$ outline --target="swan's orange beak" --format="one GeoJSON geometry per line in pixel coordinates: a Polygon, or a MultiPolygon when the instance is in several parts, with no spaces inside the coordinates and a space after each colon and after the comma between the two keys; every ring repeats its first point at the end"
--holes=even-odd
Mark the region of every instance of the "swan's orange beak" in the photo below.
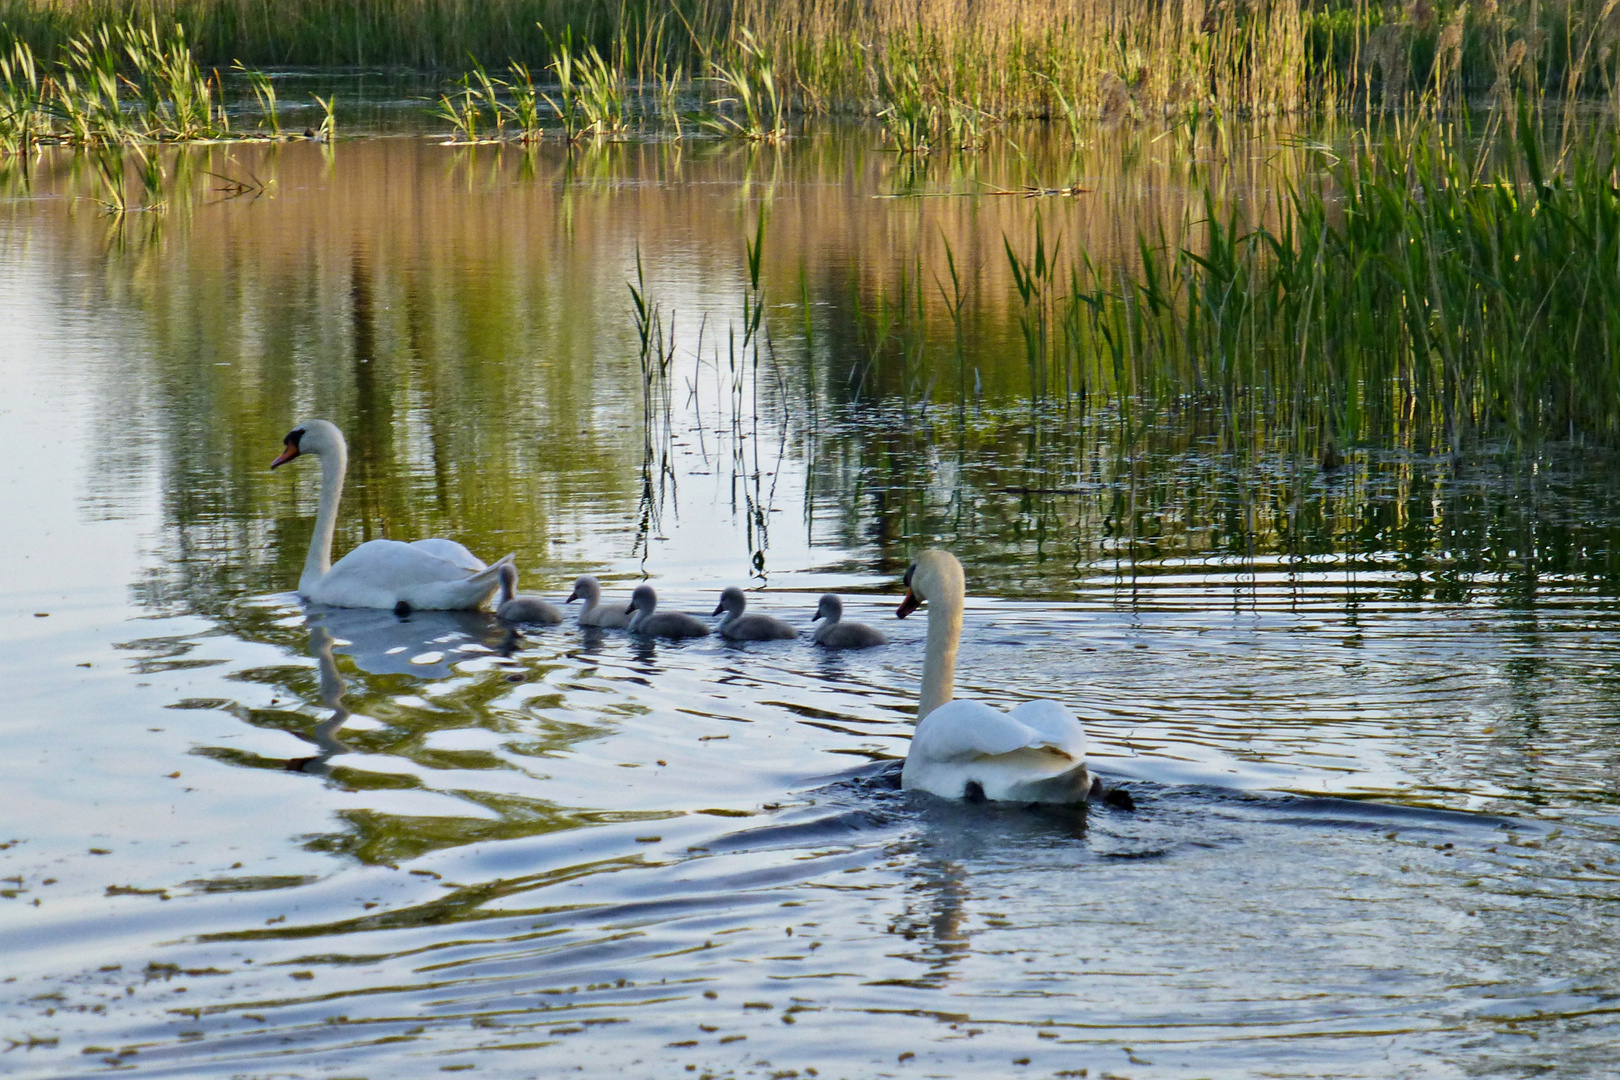
{"type": "Polygon", "coordinates": [[[273,470],[282,465],[292,460],[300,455],[300,448],[294,443],[290,441],[286,443],[283,451],[272,463],[270,467],[273,470]]]}
{"type": "Polygon", "coordinates": [[[921,605],[922,601],[912,590],[908,589],[896,612],[898,618],[904,618],[914,611],[921,605]]]}

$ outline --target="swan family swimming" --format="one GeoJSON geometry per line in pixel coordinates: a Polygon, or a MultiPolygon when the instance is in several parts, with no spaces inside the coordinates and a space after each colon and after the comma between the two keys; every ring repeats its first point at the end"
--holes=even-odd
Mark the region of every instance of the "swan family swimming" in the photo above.
{"type": "MultiPolygon", "coordinates": [[[[1084,727],[1073,713],[1055,700],[1032,700],[1005,712],[976,701],[954,699],[954,679],[965,604],[965,577],[959,560],[942,549],[921,553],[905,573],[906,594],[895,614],[901,619],[927,604],[927,632],[916,725],[901,773],[901,786],[950,799],[1036,803],[1083,803],[1103,793],[1086,765],[1084,727]]],[[[513,623],[556,624],[563,612],[540,597],[516,594],[518,573],[510,553],[488,566],[459,543],[438,537],[408,543],[380,538],[362,543],[334,564],[331,559],[336,516],[347,466],[347,447],[342,431],[326,420],[309,420],[289,431],[272,469],[309,454],[321,462],[321,489],[315,529],[297,591],[309,602],[337,607],[391,609],[403,617],[413,610],[484,609],[499,590],[496,618],[513,623]]],[[[712,628],[689,613],[659,610],[655,589],[645,584],[635,587],[628,605],[602,599],[599,581],[588,575],[578,578],[567,602],[582,600],[578,624],[675,639],[706,637],[712,628]]],[[[780,618],[746,611],[746,596],[740,588],[727,587],[714,611],[719,635],[733,641],[795,640],[799,631],[780,618]]],[[[859,649],[885,645],[888,637],[873,627],[843,621],[840,598],[827,593],[819,599],[812,642],[828,649],[859,649]]]]}

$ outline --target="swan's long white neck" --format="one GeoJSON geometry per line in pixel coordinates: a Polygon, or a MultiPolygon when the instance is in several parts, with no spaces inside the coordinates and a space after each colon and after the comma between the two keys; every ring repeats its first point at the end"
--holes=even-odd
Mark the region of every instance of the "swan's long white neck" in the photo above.
{"type": "Polygon", "coordinates": [[[961,591],[936,598],[930,596],[927,601],[928,625],[925,654],[917,715],[919,721],[935,709],[951,701],[954,693],[954,672],[962,625],[964,599],[961,591]]]}
{"type": "Polygon", "coordinates": [[[321,494],[314,532],[300,581],[299,591],[305,593],[331,569],[336,515],[346,474],[347,460],[346,448],[340,441],[334,446],[323,448],[319,455],[321,467],[321,494]]]}

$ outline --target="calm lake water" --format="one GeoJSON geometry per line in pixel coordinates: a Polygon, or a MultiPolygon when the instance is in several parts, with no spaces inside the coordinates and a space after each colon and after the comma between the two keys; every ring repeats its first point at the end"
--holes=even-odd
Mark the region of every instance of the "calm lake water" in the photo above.
{"type": "MultiPolygon", "coordinates": [[[[1033,403],[1002,243],[1028,250],[1036,217],[1066,251],[1128,261],[1137,229],[1195,229],[1204,197],[1168,139],[1104,132],[1080,159],[1028,140],[916,165],[877,150],[870,131],[830,129],[774,149],[648,140],[584,149],[447,148],[412,133],[337,143],[202,148],[163,155],[165,209],[110,217],[87,161],[48,155],[0,187],[0,686],[0,1071],[23,1078],[89,1074],[420,1077],[425,1075],[1230,1077],[1611,1076],[1620,1032],[1620,759],[1620,492],[1612,460],[1572,445],[1521,458],[1491,446],[1457,460],[1413,447],[1354,446],[1330,473],[1264,431],[1236,434],[1208,415],[1069,394],[1033,403]],[[750,586],[750,606],[806,626],[824,589],[894,639],[871,652],[825,656],[807,642],[654,644],[572,624],[514,632],[481,615],[302,610],[292,593],[314,520],[316,468],[267,469],[293,423],[317,415],[341,424],[352,446],[338,550],[370,537],[454,536],[488,559],[515,551],[525,588],[560,600],[583,571],[620,597],[648,578],[665,605],[707,615],[725,584],[750,586]],[[924,625],[892,618],[905,564],[935,543],[963,557],[971,590],[957,692],[996,703],[1053,695],[1086,719],[1097,769],[1134,792],[1137,810],[1046,811],[948,804],[895,790],[915,702],[924,625]],[[669,362],[646,381],[630,292],[639,259],[669,362]],[[963,281],[964,362],[955,359],[946,245],[963,281]],[[1086,196],[990,194],[1081,181],[1086,196]],[[757,302],[766,314],[745,349],[743,323],[757,302]]],[[[1215,198],[1253,208],[1318,163],[1293,133],[1265,129],[1227,151],[1215,198]]]]}

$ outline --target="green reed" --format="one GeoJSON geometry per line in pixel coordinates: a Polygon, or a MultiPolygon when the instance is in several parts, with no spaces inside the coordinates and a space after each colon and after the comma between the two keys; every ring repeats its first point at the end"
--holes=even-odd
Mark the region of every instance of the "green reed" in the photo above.
{"type": "Polygon", "coordinates": [[[228,137],[231,133],[217,73],[205,73],[193,57],[183,24],[160,31],[156,24],[126,23],[101,25],[67,41],[54,62],[42,65],[26,42],[15,41],[0,59],[0,152],[22,152],[43,141],[93,147],[155,141],[181,141],[228,137]]]}
{"type": "Polygon", "coordinates": [[[458,141],[475,142],[486,136],[497,139],[502,136],[507,109],[497,89],[497,80],[492,80],[483,67],[475,63],[473,70],[462,75],[456,84],[459,88],[452,93],[442,94],[435,114],[450,123],[458,141]]]}
{"type": "Polygon", "coordinates": [[[1503,83],[1528,91],[1612,92],[1620,59],[1620,23],[1609,0],[1495,0],[1392,3],[1375,0],[1170,0],[1162,4],[1074,4],[1065,0],[988,0],[971,6],[916,0],[876,6],[851,0],[562,0],[363,0],[337,5],[320,0],[0,0],[0,45],[10,36],[50,62],[100,27],[125,23],[188,27],[196,61],[206,67],[264,63],[314,65],[396,64],[437,70],[458,65],[467,55],[539,65],[566,34],[607,60],[617,74],[643,79],[675,67],[706,75],[768,61],[781,96],[808,110],[932,112],[945,124],[953,101],[995,116],[1153,116],[1197,108],[1261,116],[1349,104],[1397,104],[1437,81],[1451,82],[1458,93],[1482,92],[1503,83]],[[905,101],[885,88],[907,89],[908,79],[923,90],[923,102],[905,101]]]}
{"type": "Polygon", "coordinates": [[[246,79],[258,105],[264,121],[269,124],[272,138],[280,139],[283,133],[280,123],[277,93],[271,79],[263,73],[247,67],[236,61],[232,66],[233,70],[246,79]]]}
{"type": "Polygon", "coordinates": [[[720,134],[752,141],[778,142],[787,136],[787,127],[785,122],[786,98],[776,78],[772,59],[744,27],[734,45],[735,61],[710,60],[711,81],[719,85],[728,95],[709,102],[715,111],[698,116],[699,123],[720,134]]]}
{"type": "Polygon", "coordinates": [[[908,60],[885,69],[880,74],[882,99],[884,104],[877,114],[883,124],[886,137],[900,154],[925,154],[929,152],[940,124],[941,111],[939,105],[925,89],[922,76],[915,62],[908,60]]]}
{"type": "Polygon", "coordinates": [[[501,105],[517,132],[519,140],[526,143],[539,139],[542,131],[539,103],[542,99],[527,65],[515,61],[510,64],[509,71],[511,78],[503,83],[510,97],[510,102],[501,105]]]}
{"type": "MultiPolygon", "coordinates": [[[[851,0],[541,0],[364,0],[338,5],[315,0],[0,0],[0,48],[26,42],[48,83],[55,63],[74,67],[74,87],[63,102],[94,127],[102,113],[123,115],[128,94],[150,109],[153,88],[183,132],[219,127],[224,115],[201,72],[237,63],[332,65],[393,63],[433,69],[459,64],[471,54],[499,66],[549,64],[561,84],[555,104],[568,139],[624,131],[629,82],[649,86],[675,71],[725,86],[715,123],[730,135],[779,138],[791,110],[852,112],[882,118],[895,147],[903,152],[982,145],[990,119],[1037,118],[1132,123],[1191,113],[1262,117],[1311,110],[1404,108],[1425,95],[1455,107],[1468,95],[1529,96],[1539,111],[1549,90],[1561,94],[1564,125],[1572,130],[1582,96],[1620,94],[1620,19],[1611,0],[1493,0],[1392,3],[1368,0],[1172,0],[1159,4],[1074,4],[1068,0],[988,0],[971,6],[918,0],[876,6],[851,0]],[[157,26],[186,28],[183,51],[155,39],[157,26]],[[108,86],[107,44],[132,86],[108,86]],[[124,56],[109,32],[130,39],[141,55],[124,56]]],[[[470,113],[464,96],[451,112],[488,132],[502,111],[470,113]]],[[[25,125],[12,119],[10,139],[19,138],[25,125]]]]}
{"type": "MultiPolygon", "coordinates": [[[[1291,428],[1309,455],[1335,457],[1342,443],[1367,441],[1449,452],[1497,439],[1523,446],[1554,438],[1620,443],[1620,274],[1620,193],[1615,184],[1620,145],[1612,132],[1567,148],[1560,171],[1551,172],[1526,105],[1514,137],[1471,157],[1430,130],[1365,143],[1334,170],[1331,186],[1295,188],[1277,201],[1274,227],[1252,227],[1207,203],[1202,240],[1171,248],[1143,243],[1139,270],[1102,269],[1084,262],[1073,270],[1061,335],[1047,335],[1042,324],[1042,236],[1024,256],[1007,244],[1021,293],[1027,349],[1043,364],[1073,369],[1079,384],[1114,399],[1165,407],[1200,404],[1217,410],[1231,436],[1261,429],[1291,428]]],[[[1052,388],[1032,362],[1031,397],[1052,388]]]]}
{"type": "Polygon", "coordinates": [[[41,138],[50,136],[52,126],[43,104],[44,86],[33,53],[25,43],[14,43],[9,53],[0,54],[0,155],[30,153],[41,138]]]}
{"type": "Polygon", "coordinates": [[[119,218],[128,213],[139,211],[161,211],[167,209],[168,201],[164,194],[165,176],[161,160],[138,144],[126,148],[99,147],[90,156],[100,196],[94,200],[110,215],[119,218]],[[129,197],[132,158],[134,166],[133,174],[142,191],[142,202],[133,202],[129,197]]]}
{"type": "Polygon", "coordinates": [[[549,67],[558,80],[557,98],[541,92],[539,96],[550,106],[561,125],[564,139],[570,143],[587,136],[599,136],[617,133],[626,129],[626,104],[627,92],[623,74],[603,57],[594,45],[587,45],[577,53],[571,33],[565,33],[552,52],[549,67]]]}

